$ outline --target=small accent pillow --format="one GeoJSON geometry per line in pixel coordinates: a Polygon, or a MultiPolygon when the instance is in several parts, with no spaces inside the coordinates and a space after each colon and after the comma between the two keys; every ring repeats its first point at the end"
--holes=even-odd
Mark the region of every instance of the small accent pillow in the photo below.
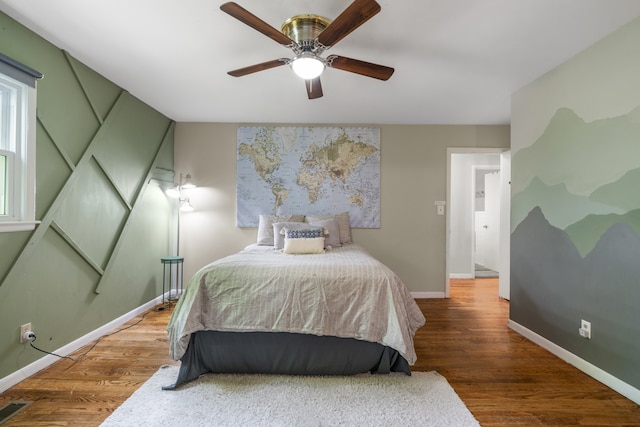
{"type": "Polygon", "coordinates": [[[302,229],[295,229],[285,228],[285,239],[295,239],[316,238],[323,237],[323,232],[322,228],[312,229],[307,227],[302,229]]]}
{"type": "Polygon", "coordinates": [[[304,223],[304,215],[259,215],[259,222],[257,240],[257,245],[261,245],[274,246],[274,237],[272,224],[278,222],[297,222],[304,223]]]}
{"type": "Polygon", "coordinates": [[[342,244],[348,243],[352,243],[349,212],[345,212],[335,215],[306,215],[305,221],[308,223],[334,218],[338,221],[339,226],[340,240],[342,244]]]}
{"type": "Polygon", "coordinates": [[[331,218],[331,219],[309,222],[310,225],[315,226],[323,227],[327,232],[324,237],[325,237],[325,248],[331,247],[336,248],[342,246],[340,239],[339,225],[337,220],[335,218],[331,218]]]}
{"type": "Polygon", "coordinates": [[[302,230],[290,230],[285,228],[285,235],[283,252],[289,254],[317,254],[324,253],[324,239],[322,230],[300,229],[302,230]]]}
{"type": "Polygon", "coordinates": [[[285,229],[294,230],[307,229],[322,230],[322,227],[313,225],[303,222],[278,222],[273,224],[274,249],[283,249],[284,245],[285,235],[282,231],[285,229]]]}

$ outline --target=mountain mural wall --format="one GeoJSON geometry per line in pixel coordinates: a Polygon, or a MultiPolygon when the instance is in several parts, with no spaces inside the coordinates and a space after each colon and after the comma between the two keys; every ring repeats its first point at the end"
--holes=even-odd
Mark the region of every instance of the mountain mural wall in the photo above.
{"type": "Polygon", "coordinates": [[[616,222],[609,226],[586,257],[582,257],[568,233],[550,224],[546,219],[540,208],[534,208],[512,233],[511,244],[511,282],[517,284],[511,288],[510,316],[513,321],[525,326],[576,355],[640,389],[640,312],[637,306],[640,301],[640,238],[636,229],[626,222],[616,222]],[[592,340],[585,340],[578,335],[579,319],[588,319],[592,324],[592,340]]]}
{"type": "Polygon", "coordinates": [[[629,171],[640,168],[640,105],[632,111],[625,115],[586,122],[570,108],[561,108],[557,110],[541,136],[531,146],[521,149],[513,157],[511,164],[518,167],[518,173],[512,179],[512,193],[517,194],[525,190],[532,180],[536,177],[546,185],[564,184],[568,192],[575,195],[588,196],[603,185],[617,181],[629,171]]]}
{"type": "Polygon", "coordinates": [[[525,191],[512,196],[512,205],[511,220],[513,229],[536,207],[540,207],[548,221],[556,227],[563,229],[581,220],[591,214],[599,215],[616,214],[623,214],[625,210],[615,206],[595,201],[588,196],[583,196],[570,193],[564,183],[557,184],[552,186],[545,185],[539,177],[534,177],[525,191]]]}
{"type": "Polygon", "coordinates": [[[539,208],[550,225],[565,230],[581,256],[586,256],[593,248],[609,227],[619,223],[628,223],[640,236],[640,105],[627,115],[586,122],[569,108],[559,108],[540,138],[532,145],[517,152],[512,158],[512,168],[518,171],[512,176],[512,209],[511,216],[512,232],[534,208],[539,208]]]}
{"type": "Polygon", "coordinates": [[[581,369],[640,404],[640,79],[640,56],[636,54],[640,32],[640,18],[636,18],[611,34],[516,92],[512,96],[511,133],[511,201],[510,320],[552,343],[546,348],[562,357],[568,352],[593,365],[578,364],[581,369]],[[579,334],[581,319],[591,322],[592,339],[583,339],[579,334]]]}
{"type": "Polygon", "coordinates": [[[517,152],[512,161],[512,217],[511,258],[511,319],[630,384],[640,389],[640,315],[637,305],[640,301],[640,106],[627,115],[586,122],[568,108],[559,108],[540,138],[532,145],[517,152]],[[592,340],[584,340],[577,333],[580,318],[592,322],[592,340]]]}

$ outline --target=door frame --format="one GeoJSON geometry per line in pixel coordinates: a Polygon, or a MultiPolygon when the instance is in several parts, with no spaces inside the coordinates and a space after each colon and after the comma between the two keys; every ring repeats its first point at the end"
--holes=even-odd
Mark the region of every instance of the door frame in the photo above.
{"type": "MultiPolygon", "coordinates": [[[[446,187],[446,206],[451,207],[451,176],[452,172],[451,165],[452,154],[493,154],[500,155],[511,150],[508,148],[472,147],[447,147],[447,164],[446,187]]],[[[450,294],[450,237],[451,209],[446,209],[445,249],[445,298],[449,298],[450,294]]],[[[501,230],[510,229],[510,217],[505,218],[501,218],[500,224],[501,230]]],[[[500,250],[501,265],[504,257],[508,258],[504,261],[509,263],[509,253],[500,250]]],[[[501,232],[501,248],[504,234],[510,237],[510,233],[501,232]]],[[[503,184],[500,190],[509,191],[511,189],[505,189],[503,184]]]]}

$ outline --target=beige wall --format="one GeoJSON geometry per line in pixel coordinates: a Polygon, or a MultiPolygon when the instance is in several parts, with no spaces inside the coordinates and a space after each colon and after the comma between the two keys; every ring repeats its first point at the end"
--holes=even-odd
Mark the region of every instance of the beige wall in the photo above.
{"type": "MultiPolygon", "coordinates": [[[[354,241],[394,270],[413,293],[445,293],[445,216],[437,216],[434,201],[446,199],[447,147],[510,147],[509,126],[381,125],[381,229],[357,229],[353,231],[354,241]]],[[[195,212],[181,214],[180,243],[180,254],[185,257],[185,280],[189,279],[199,268],[216,259],[231,254],[256,241],[256,229],[240,229],[235,226],[236,156],[236,123],[177,123],[175,135],[175,167],[177,173],[191,173],[194,181],[199,187],[191,192],[190,197],[195,212]]]]}

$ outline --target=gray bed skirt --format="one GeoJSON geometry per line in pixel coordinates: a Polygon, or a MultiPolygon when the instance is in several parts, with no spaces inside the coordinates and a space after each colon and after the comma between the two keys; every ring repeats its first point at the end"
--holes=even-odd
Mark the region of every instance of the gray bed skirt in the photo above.
{"type": "Polygon", "coordinates": [[[408,363],[397,351],[380,344],[347,338],[276,332],[234,332],[200,331],[191,335],[187,350],[181,360],[181,365],[176,383],[162,388],[166,390],[171,390],[206,373],[275,374],[300,375],[351,375],[369,372],[376,374],[387,374],[391,372],[402,372],[411,375],[408,363]]]}

